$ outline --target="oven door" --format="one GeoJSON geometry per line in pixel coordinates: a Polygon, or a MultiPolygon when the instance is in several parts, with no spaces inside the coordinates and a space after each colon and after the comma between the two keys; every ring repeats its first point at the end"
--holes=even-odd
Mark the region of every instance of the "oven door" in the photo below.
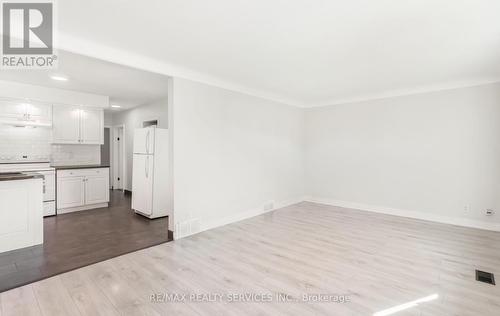
{"type": "Polygon", "coordinates": [[[52,170],[48,171],[38,171],[22,172],[26,174],[39,175],[43,175],[43,211],[44,217],[49,216],[56,215],[55,198],[55,171],[52,170]]]}
{"type": "Polygon", "coordinates": [[[43,175],[43,198],[44,202],[56,201],[55,200],[55,171],[38,171],[34,172],[22,172],[26,174],[30,174],[43,175]]]}

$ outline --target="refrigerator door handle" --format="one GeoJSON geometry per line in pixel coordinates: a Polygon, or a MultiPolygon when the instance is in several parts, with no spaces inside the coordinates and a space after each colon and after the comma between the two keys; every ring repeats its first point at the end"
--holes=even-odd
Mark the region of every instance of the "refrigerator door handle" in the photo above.
{"type": "Polygon", "coordinates": [[[146,153],[149,154],[149,149],[150,143],[149,145],[150,134],[150,130],[148,130],[146,137],[146,153]]]}
{"type": "Polygon", "coordinates": [[[147,155],[146,158],[145,171],[145,175],[147,179],[149,176],[149,155],[147,155]]]}

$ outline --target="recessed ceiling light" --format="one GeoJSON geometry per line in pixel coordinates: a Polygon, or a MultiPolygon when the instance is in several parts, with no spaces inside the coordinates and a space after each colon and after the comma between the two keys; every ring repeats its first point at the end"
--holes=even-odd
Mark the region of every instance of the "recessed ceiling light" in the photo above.
{"type": "Polygon", "coordinates": [[[68,78],[60,75],[51,75],[50,78],[54,80],[61,81],[68,81],[68,78]]]}
{"type": "Polygon", "coordinates": [[[121,106],[119,105],[111,105],[112,108],[121,108],[121,106]]]}

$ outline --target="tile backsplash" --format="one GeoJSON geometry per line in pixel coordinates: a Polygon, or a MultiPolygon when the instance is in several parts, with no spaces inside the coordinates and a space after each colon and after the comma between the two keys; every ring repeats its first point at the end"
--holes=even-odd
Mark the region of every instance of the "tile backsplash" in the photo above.
{"type": "Polygon", "coordinates": [[[50,156],[52,165],[96,164],[100,164],[100,145],[51,145],[51,130],[47,128],[32,128],[5,126],[0,126],[0,156],[17,156],[21,155],[40,156],[50,156]]]}
{"type": "Polygon", "coordinates": [[[69,165],[79,165],[96,164],[100,164],[100,145],[61,145],[52,145],[52,164],[56,166],[69,165]]]}
{"type": "Polygon", "coordinates": [[[44,128],[31,128],[7,126],[0,126],[0,155],[5,156],[18,156],[22,155],[39,156],[50,156],[51,152],[51,148],[50,143],[51,133],[50,129],[44,128]]]}

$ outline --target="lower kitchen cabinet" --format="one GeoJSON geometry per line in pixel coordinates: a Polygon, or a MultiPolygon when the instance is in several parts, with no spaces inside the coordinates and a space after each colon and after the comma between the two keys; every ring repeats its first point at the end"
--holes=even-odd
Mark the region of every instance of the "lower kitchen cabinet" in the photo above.
{"type": "Polygon", "coordinates": [[[109,202],[109,175],[104,173],[101,175],[94,175],[86,177],[85,186],[85,204],[105,203],[109,202]]]}
{"type": "Polygon", "coordinates": [[[109,168],[94,168],[90,169],[80,169],[58,170],[57,173],[57,210],[58,214],[103,207],[107,207],[109,200],[109,168]]]}
{"type": "Polygon", "coordinates": [[[43,215],[42,211],[43,205],[43,184],[40,178],[22,180],[0,181],[0,253],[31,246],[43,243],[43,215]]]}
{"type": "Polygon", "coordinates": [[[57,208],[62,209],[81,206],[85,204],[85,177],[81,176],[75,176],[73,177],[58,177],[57,182],[57,208]]]}

